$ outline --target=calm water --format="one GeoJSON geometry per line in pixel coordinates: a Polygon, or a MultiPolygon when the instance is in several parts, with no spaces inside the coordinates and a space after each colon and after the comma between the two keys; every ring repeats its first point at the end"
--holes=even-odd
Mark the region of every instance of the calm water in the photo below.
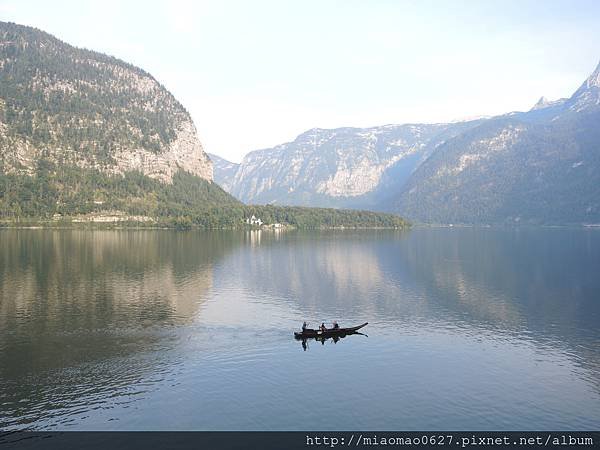
{"type": "Polygon", "coordinates": [[[124,231],[0,230],[0,429],[259,430],[336,429],[598,429],[600,422],[600,230],[558,229],[511,230],[479,229],[416,229],[410,232],[332,232],[312,233],[124,231]],[[291,334],[305,318],[313,325],[337,319],[344,326],[368,321],[367,336],[349,336],[336,343],[308,341],[306,350],[291,334]]]}

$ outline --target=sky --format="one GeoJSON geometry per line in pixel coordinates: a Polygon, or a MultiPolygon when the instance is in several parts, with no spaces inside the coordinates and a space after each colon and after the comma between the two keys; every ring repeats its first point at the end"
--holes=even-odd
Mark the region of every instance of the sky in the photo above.
{"type": "Polygon", "coordinates": [[[571,95],[600,62],[600,2],[593,0],[536,1],[524,0],[421,1],[381,0],[310,0],[124,1],[56,0],[50,1],[0,0],[0,20],[38,27],[71,44],[110,54],[145,69],[168,88],[192,115],[205,150],[237,162],[249,151],[288,142],[309,128],[363,127],[397,123],[443,122],[529,109],[542,95],[554,99],[571,95]]]}

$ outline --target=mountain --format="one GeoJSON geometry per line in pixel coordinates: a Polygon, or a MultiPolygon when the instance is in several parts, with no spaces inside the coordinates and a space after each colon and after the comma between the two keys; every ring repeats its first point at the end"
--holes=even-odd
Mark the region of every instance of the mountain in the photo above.
{"type": "Polygon", "coordinates": [[[10,23],[0,22],[0,163],[5,173],[33,174],[39,161],[43,159],[88,169],[96,169],[107,174],[122,174],[134,170],[169,184],[176,172],[183,170],[206,180],[212,180],[212,164],[199,141],[190,115],[171,93],[145,71],[112,57],[71,46],[40,30],[10,23]]]}
{"type": "Polygon", "coordinates": [[[432,153],[438,145],[481,122],[481,120],[448,124],[420,124],[390,125],[368,128],[312,129],[298,136],[294,141],[268,149],[249,152],[238,166],[227,162],[215,162],[216,166],[220,166],[214,177],[229,192],[244,202],[312,206],[369,208],[377,205],[380,201],[398,190],[416,167],[432,153]]]}
{"type": "Polygon", "coordinates": [[[600,64],[593,73],[570,98],[552,102],[540,101],[529,112],[509,114],[491,119],[440,145],[435,153],[417,168],[389,209],[406,214],[410,218],[424,222],[453,223],[508,223],[563,224],[600,223],[600,64]]]}
{"type": "Polygon", "coordinates": [[[134,218],[144,221],[165,221],[192,214],[199,220],[210,209],[242,205],[212,181],[212,163],[199,142],[194,124],[189,114],[173,95],[145,71],[110,56],[73,47],[40,30],[0,21],[0,221],[19,221],[29,218],[62,220],[68,217],[78,220],[104,221],[111,217],[122,222],[134,218]]]}
{"type": "Polygon", "coordinates": [[[538,101],[532,108],[530,112],[538,110],[547,110],[550,108],[560,108],[565,104],[568,99],[564,98],[552,101],[547,99],[546,97],[542,96],[538,101]]]}
{"type": "Polygon", "coordinates": [[[208,154],[213,164],[213,169],[214,181],[221,186],[224,190],[229,192],[231,189],[231,184],[236,173],[239,167],[239,164],[225,160],[225,159],[213,154],[208,154]]]}
{"type": "Polygon", "coordinates": [[[568,108],[573,111],[578,112],[600,108],[600,62],[595,70],[573,95],[568,102],[568,108]]]}

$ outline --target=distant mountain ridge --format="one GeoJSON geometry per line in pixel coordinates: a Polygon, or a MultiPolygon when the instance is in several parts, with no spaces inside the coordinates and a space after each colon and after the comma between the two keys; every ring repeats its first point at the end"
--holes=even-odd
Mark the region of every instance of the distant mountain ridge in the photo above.
{"type": "MultiPolygon", "coordinates": [[[[239,165],[214,156],[216,180],[241,200],[248,203],[370,209],[399,213],[415,221],[441,223],[539,223],[562,224],[600,224],[600,64],[571,97],[552,101],[542,98],[528,111],[447,124],[408,124],[363,128],[313,129],[299,135],[294,141],[247,154],[239,165]]],[[[248,210],[213,182],[213,163],[201,146],[191,116],[173,96],[148,73],[118,59],[92,51],[75,48],[35,28],[0,22],[0,219],[18,220],[22,217],[61,217],[105,212],[107,208],[117,209],[125,215],[155,217],[186,217],[192,210],[196,221],[206,227],[229,226],[241,221],[248,210]],[[205,215],[207,208],[233,207],[227,214],[205,215]]],[[[351,213],[336,214],[341,223],[329,212],[296,210],[296,220],[305,227],[317,222],[326,226],[366,223],[354,220],[351,213]],[[307,217],[320,217],[321,223],[307,217]]],[[[383,217],[374,217],[369,223],[396,223],[383,217]]],[[[277,209],[277,220],[292,210],[277,209]]]]}
{"type": "Polygon", "coordinates": [[[250,152],[241,163],[219,173],[216,179],[241,200],[263,203],[365,208],[392,211],[421,222],[448,223],[600,223],[600,147],[600,64],[571,97],[552,101],[542,98],[528,111],[457,123],[396,125],[368,128],[314,129],[301,134],[295,141],[267,149],[250,152]]]}
{"type": "Polygon", "coordinates": [[[215,180],[225,191],[230,192],[231,188],[231,184],[236,172],[239,167],[239,164],[232,162],[226,160],[214,154],[209,153],[208,155],[213,163],[213,171],[215,180]]]}
{"type": "Polygon", "coordinates": [[[312,129],[298,136],[294,141],[268,149],[254,151],[247,154],[239,166],[220,160],[219,165],[228,169],[215,171],[215,179],[229,192],[244,202],[333,207],[371,207],[377,204],[378,199],[395,191],[417,166],[433,152],[436,146],[457,134],[476,125],[480,120],[447,124],[421,124],[389,125],[367,128],[312,129]]]}

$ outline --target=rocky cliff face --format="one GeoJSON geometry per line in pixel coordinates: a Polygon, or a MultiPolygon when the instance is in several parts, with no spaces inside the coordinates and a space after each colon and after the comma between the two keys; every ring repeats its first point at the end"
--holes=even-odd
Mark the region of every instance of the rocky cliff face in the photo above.
{"type": "Polygon", "coordinates": [[[174,175],[178,170],[183,170],[209,181],[213,179],[213,168],[210,159],[205,152],[197,136],[196,128],[190,118],[178,123],[174,139],[158,152],[154,152],[143,148],[133,148],[121,149],[114,153],[113,159],[116,164],[112,167],[108,166],[108,171],[121,174],[133,170],[138,170],[152,178],[171,183],[174,175]]]}
{"type": "Polygon", "coordinates": [[[0,22],[0,170],[6,173],[33,173],[39,161],[43,158],[55,163],[98,169],[106,173],[123,173],[135,170],[169,184],[177,171],[183,170],[207,180],[212,180],[212,164],[199,142],[194,125],[188,113],[176,99],[148,73],[117,59],[98,53],[73,47],[48,34],[32,28],[0,22]]]}

